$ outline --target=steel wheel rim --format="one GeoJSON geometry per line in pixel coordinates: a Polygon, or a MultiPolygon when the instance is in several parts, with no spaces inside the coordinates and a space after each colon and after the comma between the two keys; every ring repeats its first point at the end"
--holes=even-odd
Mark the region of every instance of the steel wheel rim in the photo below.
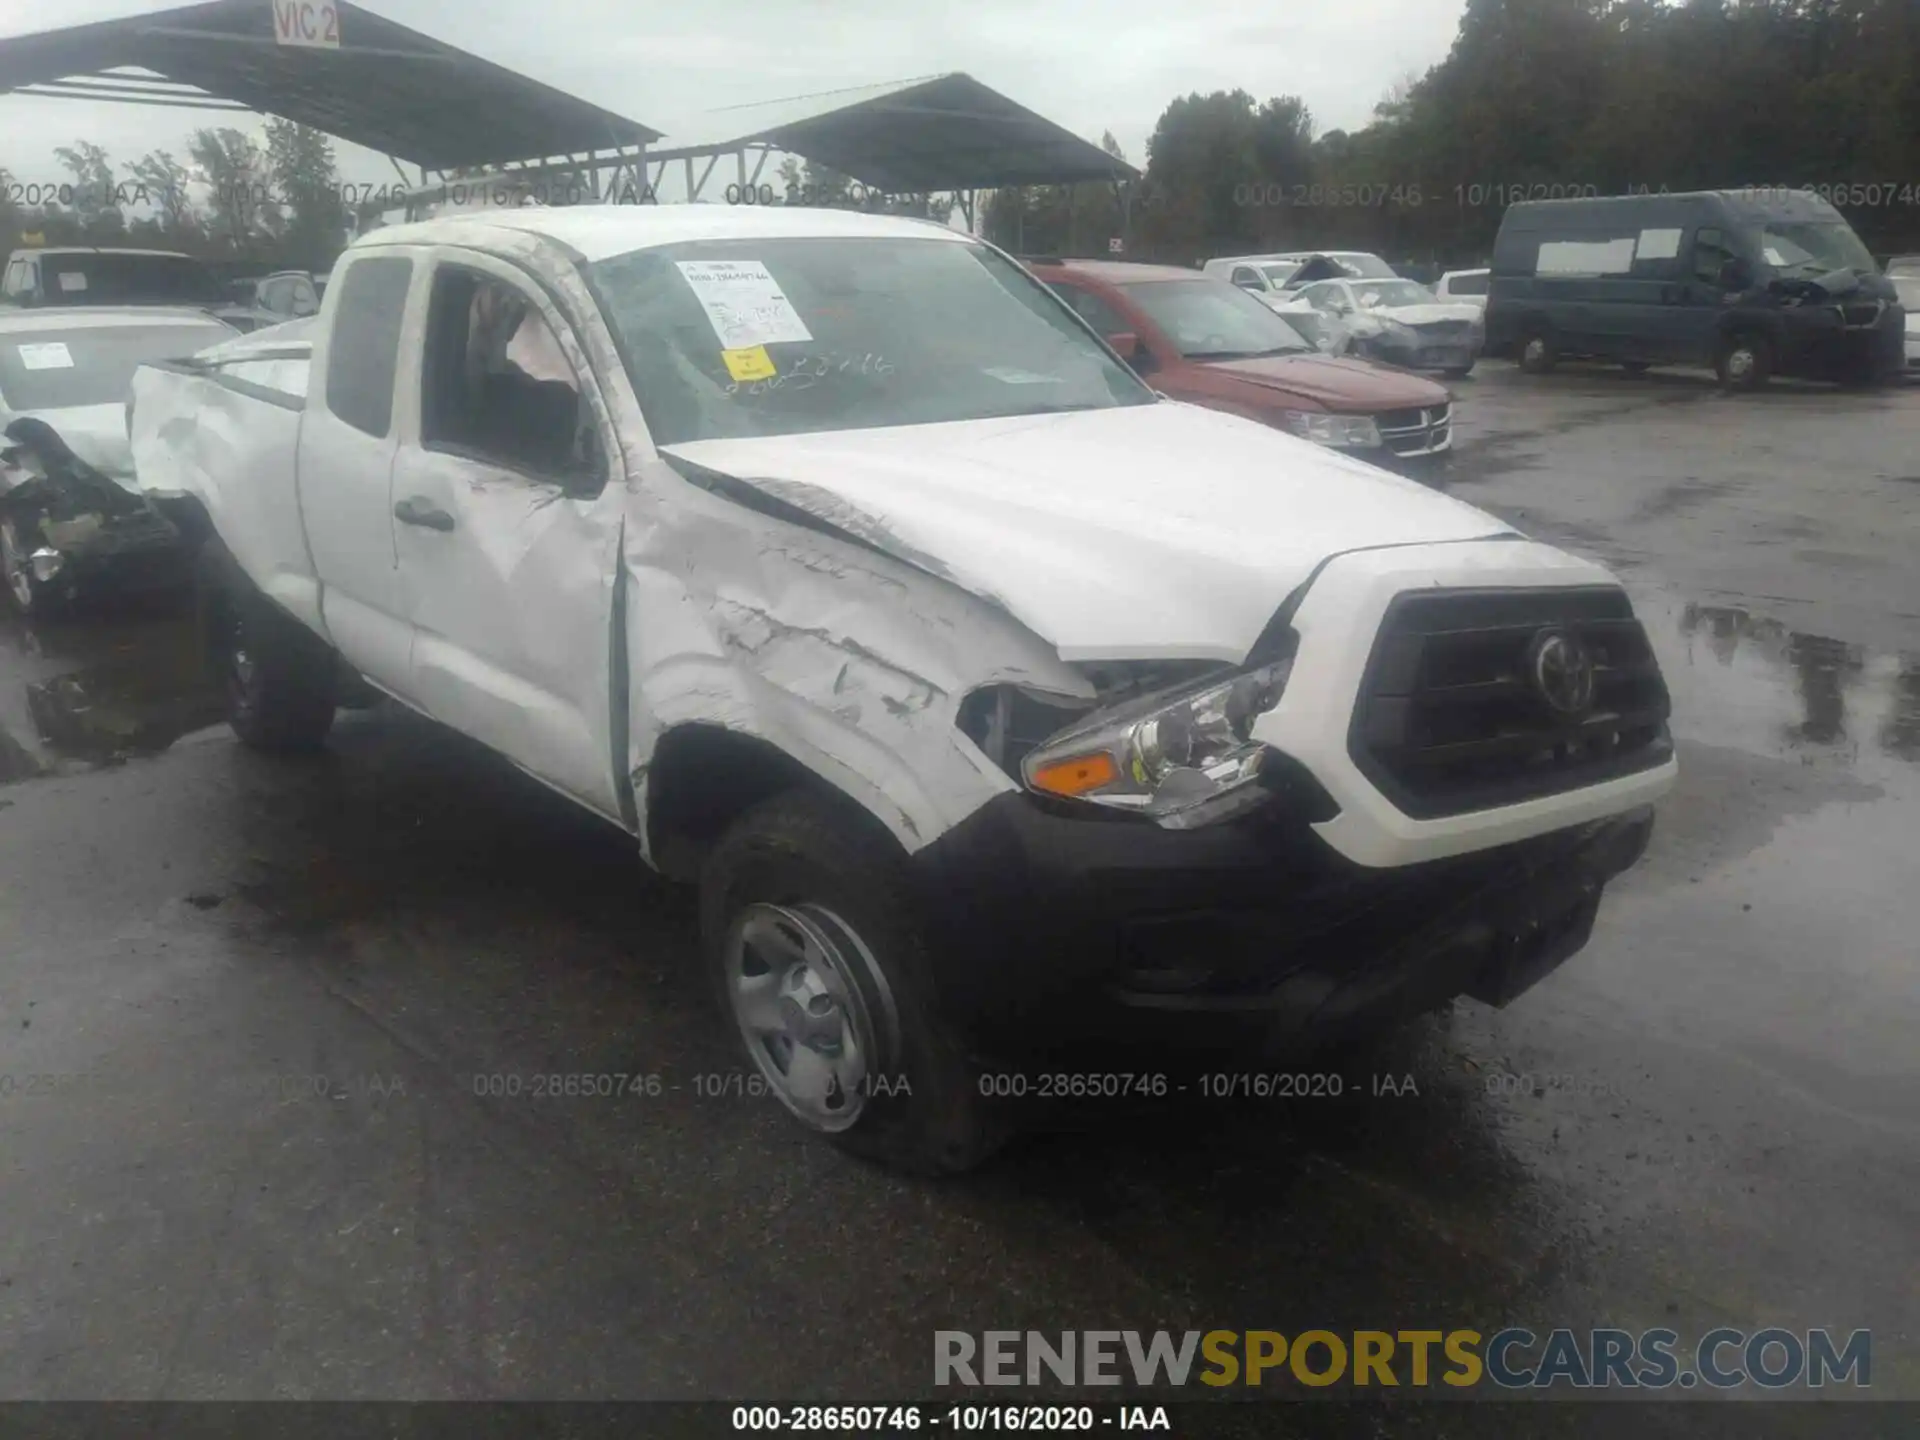
{"type": "Polygon", "coordinates": [[[1546,345],[1544,340],[1538,337],[1528,339],[1525,349],[1525,357],[1528,363],[1537,365],[1543,362],[1546,354],[1546,345]]]}
{"type": "Polygon", "coordinates": [[[1728,370],[1730,378],[1737,380],[1746,380],[1752,373],[1755,362],[1755,357],[1751,347],[1737,346],[1730,351],[1728,358],[1728,370]]]}
{"type": "Polygon", "coordinates": [[[0,565],[5,568],[8,590],[23,611],[31,608],[33,603],[32,582],[27,566],[30,562],[21,554],[13,520],[0,521],[0,565]]]}
{"type": "Polygon", "coordinates": [[[730,927],[724,954],[724,978],[730,1007],[749,1055],[775,1095],[800,1121],[825,1134],[845,1131],[860,1120],[894,1049],[898,1026],[890,989],[868,946],[844,920],[820,906],[756,903],[745,908],[730,927]]]}

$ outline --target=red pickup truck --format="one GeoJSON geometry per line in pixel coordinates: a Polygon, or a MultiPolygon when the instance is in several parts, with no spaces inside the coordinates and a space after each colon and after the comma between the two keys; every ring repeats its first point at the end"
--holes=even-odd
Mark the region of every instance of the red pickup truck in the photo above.
{"type": "Polygon", "coordinates": [[[1441,467],[1452,447],[1452,396],[1444,386],[1418,375],[1355,358],[1326,357],[1269,307],[1226,281],[1176,267],[1136,263],[1029,258],[1023,263],[1097,330],[1156,389],[1170,397],[1241,415],[1417,478],[1441,467]]]}

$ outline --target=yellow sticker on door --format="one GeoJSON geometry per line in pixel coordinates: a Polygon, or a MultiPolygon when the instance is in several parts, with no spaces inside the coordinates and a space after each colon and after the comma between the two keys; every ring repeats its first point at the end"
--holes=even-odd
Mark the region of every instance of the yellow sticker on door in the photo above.
{"type": "Polygon", "coordinates": [[[721,355],[729,372],[735,381],[746,382],[775,377],[776,371],[764,345],[746,348],[722,350],[721,355]]]}

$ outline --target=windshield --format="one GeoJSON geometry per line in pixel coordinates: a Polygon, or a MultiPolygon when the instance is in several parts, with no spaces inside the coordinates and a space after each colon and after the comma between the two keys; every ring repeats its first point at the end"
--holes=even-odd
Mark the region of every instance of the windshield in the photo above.
{"type": "Polygon", "coordinates": [[[1235,359],[1310,351],[1312,347],[1267,305],[1231,284],[1198,277],[1192,280],[1134,282],[1121,287],[1161,330],[1184,357],[1197,360],[1235,359]]]}
{"type": "Polygon", "coordinates": [[[894,426],[1154,403],[1153,392],[1110,355],[1061,302],[1022,269],[983,246],[936,238],[765,238],[689,242],[628,253],[589,267],[657,444],[894,426]]]}
{"type": "Polygon", "coordinates": [[[1396,275],[1391,267],[1377,257],[1369,254],[1344,253],[1327,256],[1350,276],[1364,278],[1392,278],[1396,275]]]}
{"type": "Polygon", "coordinates": [[[1261,267],[1267,279],[1274,284],[1282,284],[1301,268],[1298,263],[1285,263],[1274,265],[1268,265],[1261,267]]]}
{"type": "Polygon", "coordinates": [[[1870,254],[1846,222],[1789,222],[1775,221],[1766,223],[1761,230],[1762,255],[1768,264],[1785,273],[1808,275],[1844,270],[1872,274],[1877,268],[1870,254]]]}
{"type": "Polygon", "coordinates": [[[79,252],[46,254],[41,259],[41,288],[46,304],[93,305],[122,303],[199,304],[218,305],[227,299],[211,272],[199,261],[183,256],[79,252]]]}
{"type": "Polygon", "coordinates": [[[1439,299],[1433,291],[1415,282],[1402,279],[1352,284],[1351,288],[1359,305],[1364,308],[1409,306],[1436,303],[1439,299]]]}
{"type": "Polygon", "coordinates": [[[142,363],[184,357],[234,336],[233,330],[212,323],[76,327],[0,333],[0,405],[15,411],[52,409],[125,402],[135,369],[142,363]]]}

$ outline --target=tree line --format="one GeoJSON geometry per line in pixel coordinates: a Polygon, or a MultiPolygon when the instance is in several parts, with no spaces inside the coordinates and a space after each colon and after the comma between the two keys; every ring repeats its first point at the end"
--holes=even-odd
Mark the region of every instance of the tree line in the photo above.
{"type": "Polygon", "coordinates": [[[1920,2],[1896,0],[1468,0],[1451,51],[1438,65],[1393,87],[1363,129],[1317,132],[1306,104],[1290,95],[1259,102],[1246,90],[1187,95],[1168,104],[1150,136],[1144,180],[1133,187],[1086,185],[999,193],[988,208],[988,237],[1033,253],[1105,251],[1108,239],[1125,235],[1129,255],[1186,264],[1223,253],[1342,247],[1445,266],[1484,263],[1506,203],[1527,198],[1783,185],[1811,188],[1833,200],[1877,254],[1920,250],[1920,2]]]}
{"type": "MultiPolygon", "coordinates": [[[[1001,189],[987,198],[982,227],[992,241],[1025,253],[1103,254],[1120,238],[1129,256],[1187,264],[1222,253],[1318,248],[1369,249],[1406,264],[1483,264],[1505,207],[1512,199],[1751,186],[1809,187],[1833,200],[1877,254],[1920,250],[1920,0],[1468,0],[1450,53],[1437,65],[1392,87],[1362,129],[1319,131],[1300,97],[1257,99],[1245,89],[1176,97],[1157,119],[1139,183],[1001,189]]],[[[117,172],[102,149],[83,140],[57,153],[74,182],[65,200],[50,205],[0,172],[0,253],[31,233],[50,243],[137,244],[318,269],[331,264],[351,219],[326,136],[274,118],[262,146],[235,129],[198,130],[184,165],[159,149],[117,172]],[[129,182],[145,188],[146,214],[119,202],[129,182]]],[[[781,199],[811,204],[862,203],[852,178],[789,158],[779,171],[781,199]]],[[[952,196],[887,197],[879,208],[946,219],[952,196]]],[[[1103,148],[1125,160],[1110,132],[1103,148]]]]}
{"type": "Polygon", "coordinates": [[[55,151],[66,177],[20,180],[0,170],[0,254],[20,244],[121,246],[178,250],[212,260],[260,261],[293,268],[326,270],[344,244],[350,217],[330,139],[320,132],[277,117],[267,121],[263,143],[230,126],[195,131],[184,162],[160,148],[123,167],[116,166],[103,147],[83,139],[55,151]]]}

